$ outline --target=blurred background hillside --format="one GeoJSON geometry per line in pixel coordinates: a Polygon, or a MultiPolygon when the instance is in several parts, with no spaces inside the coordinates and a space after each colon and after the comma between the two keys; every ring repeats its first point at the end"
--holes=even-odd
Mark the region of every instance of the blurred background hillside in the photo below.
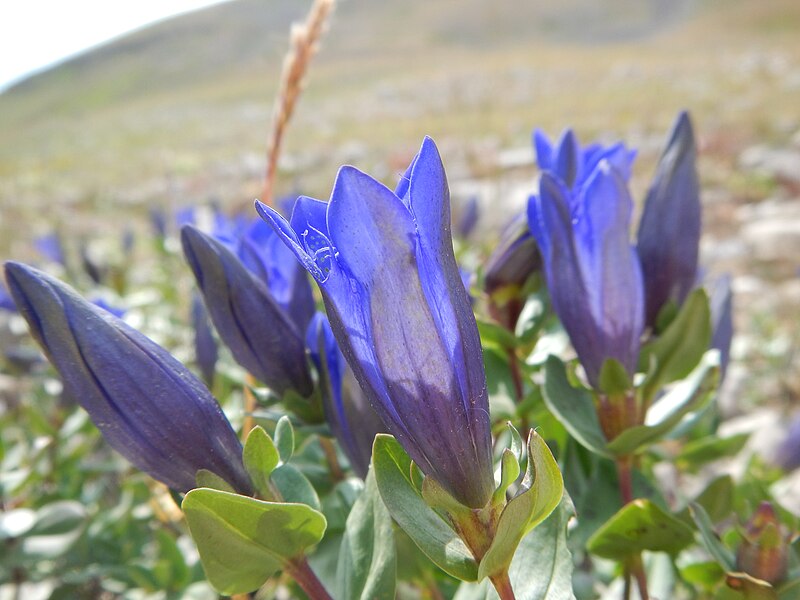
{"type": "MultiPolygon", "coordinates": [[[[633,183],[637,199],[642,199],[672,120],[681,108],[691,111],[698,136],[705,222],[703,262],[711,276],[733,272],[739,334],[734,354],[749,368],[731,376],[734,398],[769,398],[786,411],[798,405],[797,310],[800,297],[800,4],[795,0],[572,0],[556,3],[468,0],[341,0],[288,133],[279,173],[278,195],[300,192],[327,198],[338,165],[349,162],[390,182],[402,171],[425,133],[437,139],[450,175],[456,212],[467,197],[478,195],[484,232],[491,233],[523,206],[534,185],[536,172],[529,136],[534,126],[554,135],[572,125],[583,141],[623,139],[639,150],[633,183]]],[[[304,16],[309,3],[292,0],[236,0],[168,20],[113,41],[21,82],[0,95],[0,252],[4,258],[32,259],[35,237],[57,230],[65,239],[147,231],[147,212],[157,206],[168,213],[188,205],[215,200],[228,209],[248,207],[260,190],[269,120],[290,23],[304,16]]]]}

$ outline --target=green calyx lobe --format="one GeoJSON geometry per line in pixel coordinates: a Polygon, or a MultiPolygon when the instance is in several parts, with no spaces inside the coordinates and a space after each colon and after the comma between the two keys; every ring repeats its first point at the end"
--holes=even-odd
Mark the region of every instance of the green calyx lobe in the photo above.
{"type": "Polygon", "coordinates": [[[462,505],[430,477],[425,477],[420,486],[415,485],[410,460],[394,438],[387,435],[377,436],[373,450],[373,462],[378,488],[390,513],[423,552],[448,573],[464,581],[475,581],[488,577],[493,578],[507,572],[515,551],[522,538],[553,511],[563,496],[563,482],[555,460],[542,438],[532,431],[522,452],[519,444],[512,443],[513,448],[504,450],[498,475],[498,484],[490,500],[483,508],[475,509],[462,505]],[[522,479],[517,483],[518,475],[524,472],[522,479]]]}

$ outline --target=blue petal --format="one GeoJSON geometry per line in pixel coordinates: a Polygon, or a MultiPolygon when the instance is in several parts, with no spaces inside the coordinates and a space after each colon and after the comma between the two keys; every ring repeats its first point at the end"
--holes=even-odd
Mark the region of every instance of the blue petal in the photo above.
{"type": "Polygon", "coordinates": [[[270,207],[256,200],[255,207],[258,213],[266,222],[272,226],[274,230],[289,248],[307,271],[320,283],[324,282],[327,276],[322,270],[317,263],[314,256],[309,253],[291,226],[282,215],[270,207]]]}
{"type": "Polygon", "coordinates": [[[638,258],[629,240],[629,227],[633,203],[623,180],[607,161],[602,161],[583,189],[581,203],[584,207],[583,218],[575,224],[576,250],[595,323],[600,327],[608,345],[604,357],[598,359],[601,365],[604,358],[616,358],[633,374],[638,356],[639,341],[643,330],[644,306],[642,277],[638,258]]]}
{"type": "Polygon", "coordinates": [[[533,143],[535,150],[537,163],[540,170],[553,170],[553,150],[549,139],[543,131],[537,128],[533,133],[533,143]]]}
{"type": "MultiPolygon", "coordinates": [[[[363,289],[342,289],[335,295],[332,287],[323,290],[333,301],[326,303],[332,327],[339,340],[345,339],[352,355],[348,359],[357,376],[373,387],[377,376],[378,393],[373,403],[380,412],[383,420],[425,472],[431,474],[460,498],[473,505],[486,501],[491,492],[490,467],[489,445],[487,409],[485,398],[485,378],[472,397],[463,397],[457,370],[464,369],[464,362],[454,366],[452,353],[464,351],[459,343],[452,344],[455,334],[448,330],[444,335],[437,323],[449,310],[445,305],[459,293],[469,312],[469,303],[453,259],[452,286],[432,257],[419,259],[415,222],[401,200],[389,189],[352,167],[342,167],[336,182],[328,214],[328,224],[333,242],[339,253],[336,262],[344,272],[362,285],[363,289]],[[430,263],[427,271],[430,278],[442,278],[436,305],[431,305],[418,269],[423,262],[430,263]],[[342,301],[350,303],[343,311],[342,301]]],[[[410,193],[412,208],[416,210],[416,172],[424,163],[422,151],[413,172],[410,193]]],[[[457,321],[454,327],[467,335],[471,334],[469,321],[457,321]]],[[[423,196],[423,213],[432,207],[423,196]]],[[[474,368],[483,376],[482,363],[474,368]]],[[[341,278],[331,276],[329,286],[341,278]]]]}
{"type": "Polygon", "coordinates": [[[474,440],[490,436],[488,420],[476,412],[476,405],[483,403],[485,377],[482,366],[482,349],[468,294],[461,280],[453,251],[450,224],[449,189],[442,161],[433,140],[426,137],[414,164],[409,192],[410,206],[417,227],[419,242],[416,253],[420,281],[437,330],[450,356],[451,368],[455,373],[465,414],[472,416],[469,425],[474,440]]]}
{"type": "Polygon", "coordinates": [[[581,150],[574,132],[570,128],[564,131],[558,143],[556,153],[551,168],[561,179],[570,188],[578,182],[581,175],[580,168],[581,150]]]}

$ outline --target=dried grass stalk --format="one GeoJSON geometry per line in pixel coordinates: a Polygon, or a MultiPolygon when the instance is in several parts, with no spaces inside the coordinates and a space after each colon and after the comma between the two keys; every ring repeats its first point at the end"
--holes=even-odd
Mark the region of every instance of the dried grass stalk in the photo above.
{"type": "Polygon", "coordinates": [[[290,48],[284,60],[279,91],[275,101],[267,151],[266,176],[261,201],[272,206],[274,182],[283,136],[303,88],[303,81],[311,61],[318,48],[318,43],[324,31],[327,20],[335,4],[334,0],[315,0],[304,22],[292,25],[290,37],[290,48]]]}

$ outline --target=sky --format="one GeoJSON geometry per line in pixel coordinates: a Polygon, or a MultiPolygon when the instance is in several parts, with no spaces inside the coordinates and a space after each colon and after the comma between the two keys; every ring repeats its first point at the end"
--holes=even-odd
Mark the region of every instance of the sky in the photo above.
{"type": "Polygon", "coordinates": [[[15,81],[75,54],[148,24],[173,15],[218,3],[223,0],[3,0],[0,10],[0,91],[15,81]]]}

